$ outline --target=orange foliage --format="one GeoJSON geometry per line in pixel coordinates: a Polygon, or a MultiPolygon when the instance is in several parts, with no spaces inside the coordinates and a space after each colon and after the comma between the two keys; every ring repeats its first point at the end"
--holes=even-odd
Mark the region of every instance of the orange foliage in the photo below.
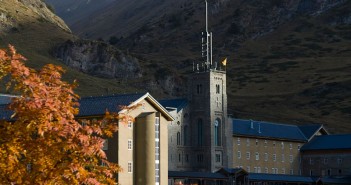
{"type": "Polygon", "coordinates": [[[102,148],[105,137],[110,136],[117,131],[117,120],[127,118],[123,115],[108,113],[103,119],[96,121],[88,121],[83,125],[75,120],[75,116],[78,112],[78,97],[73,91],[75,84],[70,84],[61,80],[61,75],[64,71],[61,67],[50,64],[43,67],[40,71],[36,71],[27,67],[23,63],[25,58],[16,52],[15,48],[10,45],[9,50],[0,50],[0,79],[10,79],[7,83],[7,88],[21,95],[14,99],[8,108],[14,111],[12,121],[0,120],[0,184],[115,184],[114,175],[120,170],[117,164],[108,162],[105,154],[102,148]],[[102,161],[105,165],[101,166],[102,161]]]}

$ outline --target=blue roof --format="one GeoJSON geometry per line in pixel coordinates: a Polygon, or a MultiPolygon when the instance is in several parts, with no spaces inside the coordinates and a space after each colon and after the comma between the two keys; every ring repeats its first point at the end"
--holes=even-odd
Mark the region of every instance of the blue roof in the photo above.
{"type": "Polygon", "coordinates": [[[177,113],[178,112],[182,109],[188,105],[187,99],[167,99],[163,100],[159,100],[159,102],[163,107],[168,108],[173,108],[177,109],[177,113]]]}
{"type": "Polygon", "coordinates": [[[237,119],[233,119],[233,134],[236,135],[240,135],[256,137],[273,138],[292,140],[305,141],[309,140],[308,139],[299,128],[298,126],[294,125],[281,124],[265,122],[261,121],[247,120],[237,119]]]}
{"type": "Polygon", "coordinates": [[[318,124],[313,124],[309,125],[302,125],[298,126],[301,131],[305,136],[305,137],[309,139],[310,138],[319,130],[323,127],[322,125],[318,124]]]}
{"type": "Polygon", "coordinates": [[[79,102],[80,106],[79,107],[79,112],[78,116],[89,116],[104,115],[107,110],[111,112],[119,112],[120,110],[120,106],[125,106],[129,105],[139,99],[146,94],[144,93],[142,94],[132,94],[114,95],[110,96],[90,97],[85,97],[80,99],[79,102]]]}
{"type": "Polygon", "coordinates": [[[12,101],[10,100],[15,97],[14,95],[0,94],[0,104],[8,104],[12,101]]]}
{"type": "Polygon", "coordinates": [[[314,137],[313,139],[302,147],[301,146],[301,151],[314,150],[326,150],[345,149],[351,149],[351,139],[351,134],[345,134],[343,135],[323,135],[314,137]]]}
{"type": "Polygon", "coordinates": [[[220,173],[203,172],[199,172],[183,171],[168,171],[168,174],[169,178],[183,178],[202,179],[226,179],[228,178],[224,175],[220,173]]]}
{"type": "Polygon", "coordinates": [[[334,177],[331,176],[331,177],[326,176],[328,177],[323,177],[321,180],[323,183],[328,184],[326,183],[330,184],[328,183],[333,184],[347,184],[347,185],[351,184],[351,176],[334,177]]]}
{"type": "Polygon", "coordinates": [[[8,109],[8,104],[3,104],[1,105],[0,103],[0,119],[6,120],[10,120],[10,118],[13,113],[14,112],[8,109]]]}
{"type": "Polygon", "coordinates": [[[313,177],[289,175],[277,174],[273,174],[255,173],[249,173],[248,178],[251,181],[271,181],[290,182],[300,182],[313,183],[317,181],[317,179],[313,177]]]}

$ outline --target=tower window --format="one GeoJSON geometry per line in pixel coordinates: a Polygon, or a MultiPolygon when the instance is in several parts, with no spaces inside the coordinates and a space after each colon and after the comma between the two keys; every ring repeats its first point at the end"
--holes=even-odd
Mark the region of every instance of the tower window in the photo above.
{"type": "Polygon", "coordinates": [[[198,128],[198,145],[201,146],[203,145],[203,124],[202,119],[198,119],[198,124],[197,122],[198,126],[197,124],[198,128]]]}
{"type": "Polygon", "coordinates": [[[218,117],[215,121],[214,126],[214,140],[215,146],[221,146],[221,122],[219,118],[218,117]]]}
{"type": "Polygon", "coordinates": [[[184,127],[183,136],[183,141],[184,139],[183,143],[184,141],[184,146],[188,145],[187,144],[187,137],[188,127],[186,124],[184,127]]]}
{"type": "Polygon", "coordinates": [[[197,87],[197,94],[202,94],[202,84],[198,84],[197,87]]]}
{"type": "Polygon", "coordinates": [[[180,140],[181,142],[180,136],[180,132],[177,132],[177,145],[180,145],[180,140]]]}
{"type": "Polygon", "coordinates": [[[220,94],[220,85],[218,84],[216,84],[216,94],[220,94]]]}

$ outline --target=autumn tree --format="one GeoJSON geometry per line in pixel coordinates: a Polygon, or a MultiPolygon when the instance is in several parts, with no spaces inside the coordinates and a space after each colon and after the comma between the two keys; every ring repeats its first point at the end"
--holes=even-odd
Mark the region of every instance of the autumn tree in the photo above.
{"type": "Polygon", "coordinates": [[[78,112],[78,97],[74,92],[75,83],[70,84],[61,80],[61,76],[64,71],[61,67],[50,64],[46,65],[39,71],[26,67],[23,62],[25,58],[16,52],[15,48],[11,46],[6,50],[0,49],[0,80],[6,81],[7,88],[19,95],[8,107],[14,113],[8,120],[0,120],[0,184],[115,184],[114,174],[120,170],[117,164],[108,162],[105,154],[102,149],[104,138],[113,134],[117,129],[117,120],[128,119],[123,115],[107,114],[103,119],[96,121],[87,121],[81,125],[75,118],[78,112]]]}

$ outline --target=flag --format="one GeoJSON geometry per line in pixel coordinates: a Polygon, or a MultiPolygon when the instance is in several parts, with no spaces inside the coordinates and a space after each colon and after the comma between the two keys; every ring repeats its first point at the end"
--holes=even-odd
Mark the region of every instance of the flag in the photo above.
{"type": "Polygon", "coordinates": [[[226,58],[222,61],[222,65],[225,66],[226,66],[227,62],[227,58],[226,58]]]}

